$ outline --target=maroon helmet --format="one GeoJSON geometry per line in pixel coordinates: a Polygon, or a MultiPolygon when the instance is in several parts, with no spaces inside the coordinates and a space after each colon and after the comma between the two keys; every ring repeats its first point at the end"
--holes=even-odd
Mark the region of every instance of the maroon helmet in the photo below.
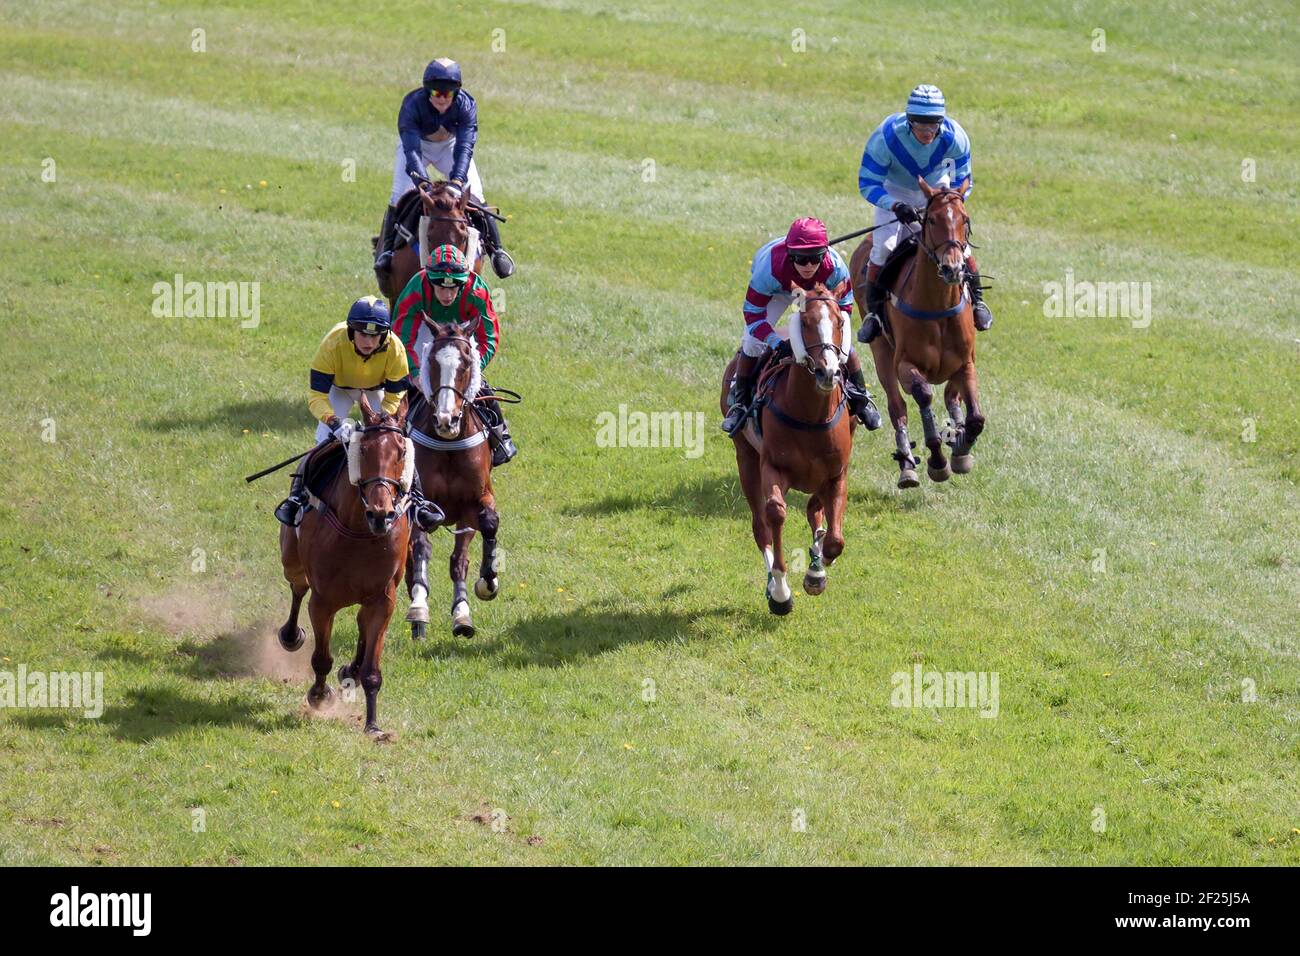
{"type": "Polygon", "coordinates": [[[818,219],[810,217],[804,217],[794,221],[787,234],[785,243],[787,250],[793,251],[802,250],[825,250],[828,246],[827,230],[823,222],[818,219]]]}

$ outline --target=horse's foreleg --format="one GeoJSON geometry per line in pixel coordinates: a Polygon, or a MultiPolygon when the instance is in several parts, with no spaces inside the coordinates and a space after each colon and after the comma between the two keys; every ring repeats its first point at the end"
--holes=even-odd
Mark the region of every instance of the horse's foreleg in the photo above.
{"type": "Polygon", "coordinates": [[[933,412],[933,387],[922,373],[911,362],[903,361],[899,367],[899,375],[908,383],[909,391],[918,405],[923,425],[925,442],[929,452],[929,458],[927,464],[927,474],[932,481],[939,482],[947,480],[952,473],[943,450],[943,444],[933,412]]]}
{"type": "Polygon", "coordinates": [[[420,640],[424,636],[429,618],[427,599],[428,593],[428,563],[432,549],[428,534],[416,527],[412,527],[410,542],[410,554],[407,564],[406,579],[410,601],[406,619],[411,625],[412,640],[420,640]]]}
{"type": "Polygon", "coordinates": [[[904,489],[917,487],[920,482],[915,470],[918,463],[912,454],[912,443],[907,429],[908,413],[906,402],[900,387],[894,364],[894,354],[881,335],[870,344],[878,378],[887,402],[888,413],[895,430],[896,450],[892,457],[898,464],[900,471],[897,487],[904,489]]]}
{"type": "Polygon", "coordinates": [[[961,432],[960,441],[955,449],[952,466],[954,471],[965,473],[973,468],[972,446],[985,427],[985,419],[979,402],[977,374],[973,362],[969,362],[955,376],[961,380],[961,393],[966,405],[967,416],[961,432]]]}
{"type": "Polygon", "coordinates": [[[822,547],[825,563],[828,568],[843,552],[845,545],[842,527],[846,511],[847,489],[847,469],[830,482],[829,488],[824,494],[828,527],[822,547]]]}
{"type": "Polygon", "coordinates": [[[751,528],[754,540],[765,561],[768,572],[771,570],[772,536],[765,517],[765,501],[761,486],[759,470],[760,465],[758,452],[746,440],[742,438],[735,443],[740,484],[751,511],[751,528]]]}
{"type": "Polygon", "coordinates": [[[474,535],[474,528],[468,522],[461,520],[456,530],[456,540],[449,562],[449,572],[453,585],[453,598],[451,614],[453,624],[452,631],[455,636],[472,637],[474,632],[467,596],[466,580],[469,561],[469,548],[474,535]]]}
{"type": "Polygon", "coordinates": [[[359,641],[358,650],[364,649],[356,676],[365,692],[366,706],[365,732],[373,736],[383,735],[377,724],[377,697],[382,685],[380,662],[387,629],[396,603],[395,589],[390,589],[383,600],[362,607],[358,614],[359,641]]]}
{"type": "Polygon", "coordinates": [[[305,581],[299,583],[290,578],[291,594],[291,605],[286,621],[278,631],[278,638],[281,645],[286,651],[294,652],[301,648],[305,640],[305,631],[298,623],[302,601],[309,589],[305,581]]]}
{"type": "Polygon", "coordinates": [[[482,553],[478,579],[474,588],[476,596],[481,600],[490,601],[498,595],[500,564],[497,543],[497,537],[499,526],[499,516],[493,506],[495,501],[487,499],[481,505],[477,517],[479,529],[483,536],[482,553]]]}
{"type": "Polygon", "coordinates": [[[311,660],[316,679],[307,694],[307,703],[314,708],[318,708],[324,704],[332,694],[327,682],[333,661],[330,647],[333,621],[337,608],[326,606],[314,590],[308,602],[308,611],[314,634],[314,648],[311,660]]]}
{"type": "Polygon", "coordinates": [[[814,494],[809,497],[806,509],[807,518],[812,534],[812,544],[809,550],[809,565],[803,581],[804,590],[811,595],[820,595],[826,588],[826,572],[823,560],[823,540],[826,534],[825,521],[825,512],[820,495],[814,494]]]}
{"type": "Polygon", "coordinates": [[[788,614],[793,609],[793,595],[787,580],[787,567],[783,553],[782,532],[787,510],[784,494],[787,486],[776,469],[765,463],[760,468],[761,486],[765,493],[763,512],[766,523],[770,530],[772,543],[764,554],[769,576],[766,590],[770,612],[780,615],[788,614]]]}

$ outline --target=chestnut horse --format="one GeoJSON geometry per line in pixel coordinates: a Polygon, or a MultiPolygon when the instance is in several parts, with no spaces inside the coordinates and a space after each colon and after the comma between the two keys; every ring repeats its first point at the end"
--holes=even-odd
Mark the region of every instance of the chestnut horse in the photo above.
{"type": "MultiPolygon", "coordinates": [[[[414,239],[394,251],[386,286],[383,277],[378,277],[381,293],[389,300],[390,314],[396,317],[396,300],[412,277],[422,268],[432,250],[441,244],[452,244],[468,255],[471,223],[469,216],[470,193],[465,188],[458,199],[445,181],[436,181],[424,189],[409,189],[399,202],[398,209],[404,209],[416,198],[421,203],[423,216],[428,218],[427,231],[417,257],[414,239]]],[[[424,636],[429,618],[427,602],[427,564],[433,550],[427,534],[417,526],[412,529],[411,552],[406,581],[410,600],[406,619],[411,625],[412,638],[417,641],[424,636]]],[[[481,257],[476,252],[475,272],[481,264],[481,257]]],[[[478,253],[483,248],[479,242],[478,253]]]]}
{"type": "Polygon", "coordinates": [[[396,603],[396,589],[405,567],[411,524],[407,506],[414,456],[404,432],[405,397],[395,417],[373,411],[363,393],[359,402],[365,426],[356,430],[348,445],[346,469],[337,474],[317,503],[304,514],[298,527],[281,526],[280,543],[283,573],[291,588],[292,602],[287,620],[278,632],[281,645],[290,652],[298,650],[305,641],[304,629],[297,624],[302,599],[310,589],[308,606],[315,642],[312,663],[316,678],[306,697],[311,708],[319,708],[333,695],[327,681],[333,661],[329,647],[334,619],[339,610],[358,603],[358,642],[354,660],[339,670],[340,683],[360,682],[366,697],[366,734],[383,737],[376,721],[377,696],[382,684],[380,663],[386,631],[396,603]]]}
{"type": "MultiPolygon", "coordinates": [[[[733,438],[741,484],[752,514],[752,533],[767,567],[766,597],[772,614],[785,615],[793,609],[793,594],[787,580],[781,532],[787,513],[785,494],[791,487],[810,494],[805,513],[812,532],[810,563],[802,583],[808,595],[820,595],[827,586],[827,570],[845,548],[842,528],[847,492],[847,476],[856,419],[847,409],[842,366],[848,356],[849,322],[832,293],[820,282],[805,294],[796,290],[796,315],[789,324],[792,356],[771,362],[762,372],[756,392],[761,435],[751,419],[733,438]]],[[[720,404],[724,415],[736,361],[734,357],[725,372],[720,404]]]]}
{"type": "MultiPolygon", "coordinates": [[[[986,424],[980,405],[975,360],[975,329],[966,283],[965,261],[971,223],[963,202],[964,181],[953,188],[934,188],[918,177],[926,201],[915,254],[903,265],[900,278],[894,281],[886,309],[886,329],[870,343],[878,377],[888,401],[889,416],[895,427],[896,449],[894,456],[900,467],[899,488],[912,488],[920,484],[907,428],[908,414],[903,387],[919,406],[928,453],[927,474],[932,481],[945,482],[953,472],[968,473],[974,466],[972,447],[986,424]],[[941,434],[932,410],[933,386],[947,382],[944,399],[950,421],[941,434]],[[954,449],[950,467],[943,450],[945,441],[954,449]]],[[[869,235],[854,251],[849,264],[859,309],[865,309],[865,276],[872,239],[869,235]]]]}
{"type": "MultiPolygon", "coordinates": [[[[452,529],[455,540],[448,571],[453,584],[452,634],[471,638],[474,633],[466,587],[470,545],[476,532],[484,535],[481,564],[474,591],[479,600],[493,600],[499,591],[497,541],[499,521],[491,479],[492,455],[485,428],[472,409],[481,385],[480,358],[470,325],[454,326],[424,344],[420,360],[419,387],[424,401],[418,400],[410,421],[410,434],[415,443],[415,460],[425,497],[437,502],[444,515],[443,523],[452,529]]],[[[427,595],[427,560],[416,563],[411,572],[412,590],[418,586],[427,595]]]]}

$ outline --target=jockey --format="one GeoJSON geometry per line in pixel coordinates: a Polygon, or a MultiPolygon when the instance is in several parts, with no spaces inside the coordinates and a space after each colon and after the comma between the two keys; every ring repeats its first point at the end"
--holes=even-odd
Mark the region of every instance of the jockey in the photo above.
{"type": "MultiPolygon", "coordinates": [[[[423,338],[438,334],[439,325],[472,324],[481,372],[486,369],[499,346],[501,333],[500,321],[493,308],[488,288],[481,278],[470,270],[463,253],[454,245],[447,244],[434,248],[428,267],[413,275],[397,299],[396,335],[405,348],[413,382],[419,378],[419,354],[417,346],[423,338]]],[[[476,407],[484,414],[493,454],[492,466],[504,465],[517,455],[517,450],[511,438],[506,420],[485,378],[481,380],[480,393],[486,400],[475,402],[476,407]]]]}
{"type": "MultiPolygon", "coordinates": [[[[334,326],[323,339],[311,363],[308,408],[319,422],[315,437],[318,447],[336,438],[345,447],[358,427],[354,421],[344,418],[364,392],[373,410],[394,415],[408,386],[406,353],[393,333],[387,304],[373,296],[365,296],[353,303],[345,321],[334,326]]],[[[301,468],[294,475],[289,497],[278,506],[275,513],[277,520],[294,527],[306,499],[301,468]]],[[[413,484],[417,520],[422,527],[433,526],[436,515],[428,510],[420,491],[418,473],[413,484]]]]}
{"type": "MultiPolygon", "coordinates": [[[[395,235],[393,219],[399,198],[416,185],[428,185],[426,165],[431,164],[445,176],[458,193],[468,187],[472,200],[483,204],[482,186],[473,158],[477,134],[477,110],[474,98],[462,88],[461,70],[456,62],[446,58],[438,58],[429,63],[424,72],[422,88],[407,93],[402,102],[398,116],[398,137],[389,205],[384,218],[375,269],[382,272],[390,268],[395,235]]],[[[477,215],[486,248],[490,252],[492,267],[499,278],[506,278],[514,272],[514,262],[502,246],[496,221],[491,215],[477,215]]]]}
{"type": "MultiPolygon", "coordinates": [[[[867,272],[866,313],[857,339],[868,343],[879,333],[887,290],[876,283],[888,256],[896,247],[905,226],[913,231],[926,201],[916,182],[918,175],[934,187],[952,186],[965,181],[964,200],[971,192],[971,153],[968,135],[958,123],[945,115],[945,102],[942,92],[934,85],[922,84],[911,91],[905,112],[892,114],[871,134],[864,151],[859,172],[859,189],[862,196],[875,207],[875,232],[867,272]]],[[[977,266],[968,246],[966,253],[967,282],[976,330],[988,330],[994,319],[983,301],[977,266]]]]}
{"type": "MultiPolygon", "coordinates": [[[[745,326],[735,373],[728,398],[730,407],[721,427],[730,435],[736,434],[742,426],[753,399],[754,379],[760,360],[770,347],[776,347],[783,340],[774,328],[794,300],[793,288],[810,289],[820,281],[838,298],[841,311],[851,317],[853,299],[848,268],[839,254],[829,247],[825,225],[816,218],[801,218],[794,222],[785,237],[770,241],[759,249],[753,259],[751,277],[743,310],[745,326]]],[[[849,354],[844,366],[847,378],[845,391],[851,410],[869,430],[880,426],[880,417],[867,392],[860,361],[851,341],[843,343],[849,354]]]]}

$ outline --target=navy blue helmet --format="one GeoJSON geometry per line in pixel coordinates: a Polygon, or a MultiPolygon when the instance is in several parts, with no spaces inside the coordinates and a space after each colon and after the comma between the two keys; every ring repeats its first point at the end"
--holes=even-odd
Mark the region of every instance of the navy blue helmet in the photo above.
{"type": "Polygon", "coordinates": [[[434,89],[460,88],[462,84],[461,67],[454,61],[443,56],[430,62],[424,71],[423,80],[423,86],[426,92],[430,92],[434,89]]]}
{"type": "Polygon", "coordinates": [[[384,301],[374,296],[365,296],[352,303],[347,316],[347,325],[350,331],[372,335],[383,335],[390,331],[392,327],[389,309],[384,301]]]}

